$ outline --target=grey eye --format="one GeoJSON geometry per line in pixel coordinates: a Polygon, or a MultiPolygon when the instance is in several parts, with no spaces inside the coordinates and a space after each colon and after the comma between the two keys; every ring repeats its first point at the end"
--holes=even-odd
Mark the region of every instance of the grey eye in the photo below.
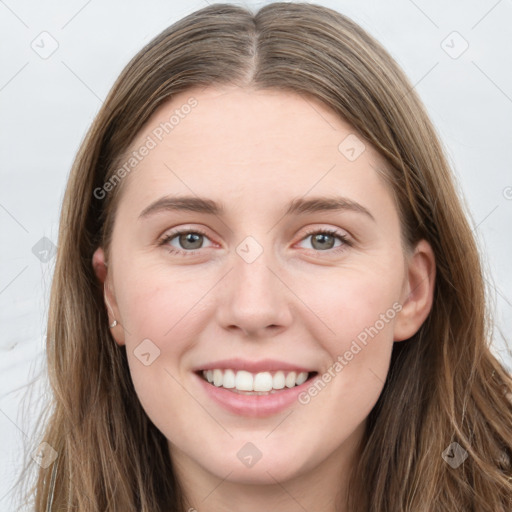
{"type": "Polygon", "coordinates": [[[333,235],[322,233],[312,235],[308,235],[312,238],[312,246],[316,249],[333,249],[335,242],[335,238],[333,235]]]}
{"type": "Polygon", "coordinates": [[[187,233],[178,235],[180,247],[184,249],[188,249],[193,250],[201,248],[202,242],[203,244],[203,239],[204,235],[198,233],[192,232],[187,233]]]}

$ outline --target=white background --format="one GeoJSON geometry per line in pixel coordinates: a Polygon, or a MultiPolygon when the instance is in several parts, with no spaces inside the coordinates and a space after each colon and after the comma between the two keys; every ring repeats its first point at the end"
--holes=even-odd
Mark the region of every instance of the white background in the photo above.
{"type": "MultiPolygon", "coordinates": [[[[25,453],[35,449],[39,442],[31,429],[40,404],[44,381],[44,340],[49,288],[55,259],[42,263],[31,250],[44,235],[57,245],[58,220],[65,184],[75,153],[109,89],[130,58],[153,37],[176,20],[208,4],[204,1],[120,1],[78,0],[37,2],[0,0],[0,173],[0,220],[2,239],[0,274],[0,315],[1,319],[0,354],[0,511],[14,511],[17,504],[10,490],[25,453]],[[47,37],[45,47],[50,49],[50,36],[39,36],[46,30],[59,46],[50,57],[43,59],[31,48],[47,37]],[[34,399],[25,398],[31,388],[34,399]]],[[[423,100],[443,142],[471,216],[471,222],[480,245],[496,312],[495,317],[496,331],[493,350],[511,371],[512,363],[500,330],[511,344],[512,310],[511,236],[512,214],[512,35],[512,2],[505,0],[454,1],[398,0],[386,1],[315,1],[348,15],[382,43],[404,69],[423,100]],[[457,59],[452,57],[463,49],[466,41],[469,46],[457,59]]],[[[268,2],[245,2],[255,10],[268,2]]]]}

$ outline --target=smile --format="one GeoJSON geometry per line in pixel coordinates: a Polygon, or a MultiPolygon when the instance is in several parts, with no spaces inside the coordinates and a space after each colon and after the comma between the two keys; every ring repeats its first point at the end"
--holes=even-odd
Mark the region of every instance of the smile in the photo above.
{"type": "Polygon", "coordinates": [[[203,370],[201,374],[205,380],[214,386],[245,394],[271,394],[276,392],[285,388],[293,388],[302,384],[315,372],[301,372],[280,370],[276,371],[265,371],[256,373],[252,373],[244,370],[224,369],[211,369],[207,370],[203,370]]]}
{"type": "Polygon", "coordinates": [[[315,371],[279,370],[251,372],[247,370],[236,370],[229,368],[220,368],[210,367],[209,369],[197,370],[193,373],[204,396],[212,403],[229,413],[240,416],[265,418],[283,411],[298,403],[298,396],[320,375],[315,371]]]}

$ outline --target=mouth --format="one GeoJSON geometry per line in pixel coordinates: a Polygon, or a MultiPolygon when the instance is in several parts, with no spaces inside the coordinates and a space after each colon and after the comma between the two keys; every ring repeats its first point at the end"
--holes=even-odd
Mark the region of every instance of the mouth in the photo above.
{"type": "Polygon", "coordinates": [[[315,371],[308,372],[304,371],[273,370],[271,371],[263,371],[255,373],[244,370],[214,368],[216,369],[200,370],[195,372],[201,379],[210,385],[240,395],[269,395],[282,393],[302,385],[315,377],[319,373],[315,371]]]}

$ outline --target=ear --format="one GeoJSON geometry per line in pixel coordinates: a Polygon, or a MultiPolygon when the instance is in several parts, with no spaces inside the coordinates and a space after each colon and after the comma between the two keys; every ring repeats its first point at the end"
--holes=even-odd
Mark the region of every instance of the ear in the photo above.
{"type": "Polygon", "coordinates": [[[124,330],[120,321],[120,316],[113,287],[110,283],[111,277],[108,271],[107,264],[105,260],[105,255],[103,249],[100,247],[95,250],[92,260],[92,263],[95,274],[100,282],[103,283],[105,305],[107,310],[110,331],[116,342],[120,345],[124,345],[125,341],[124,336],[124,330]],[[117,321],[117,326],[110,328],[110,324],[115,320],[117,321]]]}
{"type": "Polygon", "coordinates": [[[420,240],[412,253],[406,257],[406,271],[401,299],[402,309],[396,317],[394,329],[394,341],[401,341],[406,340],[413,336],[419,329],[427,317],[431,309],[433,301],[436,271],[435,256],[430,244],[425,240],[420,240]]]}

